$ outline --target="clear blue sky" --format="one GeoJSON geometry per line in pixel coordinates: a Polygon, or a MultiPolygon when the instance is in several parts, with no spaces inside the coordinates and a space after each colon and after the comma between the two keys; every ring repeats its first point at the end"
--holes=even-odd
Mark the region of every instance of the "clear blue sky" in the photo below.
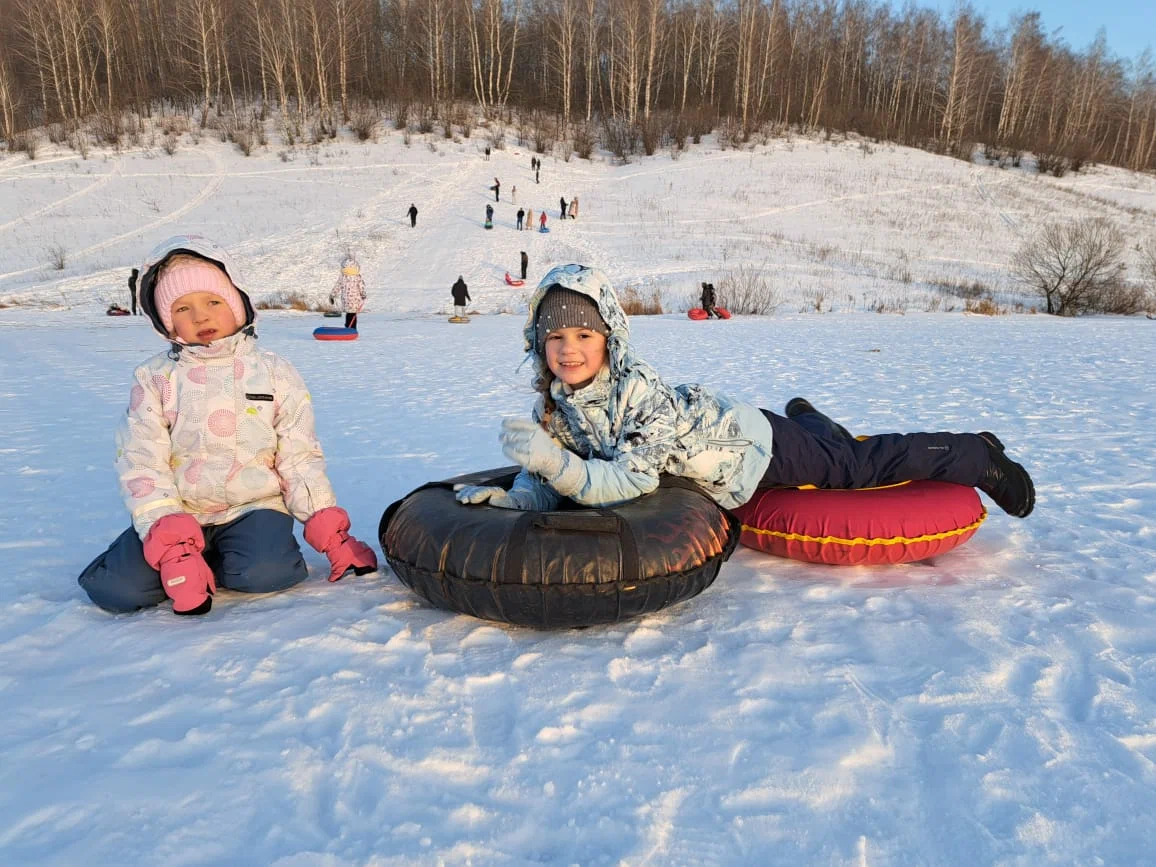
{"type": "MultiPolygon", "coordinates": [[[[1050,0],[1033,3],[1014,0],[971,0],[973,8],[992,26],[1005,26],[1012,12],[1040,11],[1045,33],[1050,34],[1062,27],[1059,36],[1073,49],[1082,50],[1090,44],[1101,27],[1105,29],[1109,50],[1118,57],[1136,59],[1147,46],[1156,51],[1156,0],[1099,0],[1093,3],[1086,0],[1050,0]]],[[[949,14],[957,7],[956,0],[916,0],[917,5],[934,8],[949,14]]],[[[894,8],[902,8],[902,0],[891,0],[894,8]]]]}

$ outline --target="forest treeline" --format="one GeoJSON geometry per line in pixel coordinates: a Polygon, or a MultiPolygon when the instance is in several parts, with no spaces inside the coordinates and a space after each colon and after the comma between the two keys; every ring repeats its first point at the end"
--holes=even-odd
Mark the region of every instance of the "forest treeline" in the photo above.
{"type": "Polygon", "coordinates": [[[1094,160],[1140,170],[1156,168],[1156,75],[1149,51],[1134,60],[1113,56],[1102,36],[1079,52],[1048,31],[1038,12],[990,23],[966,5],[948,17],[910,5],[900,10],[874,0],[311,0],[0,0],[0,132],[7,141],[27,128],[56,124],[77,129],[93,117],[152,113],[164,105],[207,123],[212,113],[240,118],[258,101],[287,117],[331,127],[362,112],[392,110],[396,119],[452,121],[459,106],[472,103],[489,115],[515,112],[549,129],[537,138],[613,139],[614,149],[724,126],[732,140],[773,124],[848,131],[967,156],[976,141],[1015,152],[1027,150],[1078,163],[1094,160]]]}

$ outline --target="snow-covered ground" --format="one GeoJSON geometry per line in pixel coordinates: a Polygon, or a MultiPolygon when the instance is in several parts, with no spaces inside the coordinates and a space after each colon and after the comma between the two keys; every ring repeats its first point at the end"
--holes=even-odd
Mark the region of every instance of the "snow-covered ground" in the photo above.
{"type": "Polygon", "coordinates": [[[1156,493],[1150,443],[1156,424],[1156,324],[1142,318],[1062,320],[1036,315],[986,317],[920,312],[936,290],[872,270],[900,255],[929,280],[953,273],[996,286],[1019,227],[1056,213],[1111,213],[1142,228],[1156,207],[1154,180],[1107,170],[1057,181],[965,165],[913,151],[796,141],[757,155],[710,150],[621,166],[548,160],[535,190],[526,152],[500,151],[486,164],[468,142],[431,151],[416,137],[415,146],[339,144],[284,165],[274,156],[246,160],[214,143],[163,155],[0,161],[0,296],[22,305],[0,311],[0,863],[73,865],[652,864],[1151,864],[1156,823],[1156,493]],[[633,320],[639,351],[673,381],[702,381],[773,409],[801,393],[855,430],[993,429],[1036,476],[1038,509],[1022,522],[996,511],[968,544],[930,563],[884,568],[823,569],[740,550],[702,596],[633,623],[542,633],[430,610],[388,572],[328,585],[322,557],[307,550],[311,579],[287,593],[254,598],[222,591],[207,618],[175,618],[166,608],[113,618],[88,603],[74,577],[127,523],[111,467],[113,426],[125,406],[131,367],[164,345],[141,318],[105,318],[102,304],[125,299],[124,271],[163,235],[196,230],[236,248],[257,293],[327,294],[346,242],[359,254],[373,298],[356,344],[320,344],[309,337],[316,314],[261,312],[261,343],[294,361],[312,388],[333,482],[359,536],[371,542],[384,507],[423,481],[503,463],[496,437],[500,418],[527,412],[532,400],[520,352],[520,295],[498,281],[526,247],[534,275],[560,260],[591,260],[621,282],[652,283],[675,299],[733,262],[767,263],[790,297],[778,316],[696,324],[677,314],[633,320]],[[910,315],[799,315],[809,287],[823,284],[840,310],[861,311],[878,292],[907,293],[910,315]],[[519,202],[552,207],[550,235],[513,233],[506,190],[516,183],[519,202]],[[482,314],[462,328],[435,314],[462,272],[482,314]],[[479,228],[493,174],[504,182],[496,230],[479,228]],[[580,220],[559,225],[556,198],[580,196],[580,220]],[[55,242],[70,251],[64,272],[48,271],[44,251],[55,242]],[[404,217],[411,200],[422,210],[416,231],[404,217]]]}

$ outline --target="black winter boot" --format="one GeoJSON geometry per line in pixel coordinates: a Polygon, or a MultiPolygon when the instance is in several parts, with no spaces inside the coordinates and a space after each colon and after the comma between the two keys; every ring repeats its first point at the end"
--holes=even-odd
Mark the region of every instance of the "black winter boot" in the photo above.
{"type": "Polygon", "coordinates": [[[814,414],[824,419],[837,434],[847,439],[854,439],[847,429],[832,420],[824,414],[819,412],[808,400],[802,397],[795,397],[788,401],[785,407],[785,414],[789,419],[804,414],[814,414]]]}
{"type": "Polygon", "coordinates": [[[1006,456],[1002,442],[993,433],[981,431],[978,435],[985,440],[989,451],[990,461],[977,486],[1008,514],[1021,518],[1027,517],[1033,511],[1035,499],[1034,485],[1030,476],[1024,467],[1006,456]]]}

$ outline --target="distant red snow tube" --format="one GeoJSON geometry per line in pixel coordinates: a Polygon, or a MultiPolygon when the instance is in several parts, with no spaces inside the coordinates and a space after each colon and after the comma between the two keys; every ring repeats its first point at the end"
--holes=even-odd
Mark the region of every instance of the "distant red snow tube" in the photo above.
{"type": "Polygon", "coordinates": [[[512,278],[510,274],[506,271],[505,277],[505,281],[508,285],[512,286],[517,287],[524,285],[524,280],[512,278]]]}
{"type": "MultiPolygon", "coordinates": [[[[702,308],[692,308],[688,310],[688,319],[699,321],[704,320],[708,318],[708,313],[702,308]]],[[[721,319],[731,319],[731,313],[724,308],[716,306],[715,310],[718,312],[721,319]]]]}
{"type": "Polygon", "coordinates": [[[938,481],[920,481],[886,487],[857,490],[773,489],[760,491],[746,504],[734,512],[742,523],[741,543],[757,550],[801,561],[834,565],[894,564],[917,561],[945,553],[969,540],[987,516],[974,488],[938,481]]]}
{"type": "Polygon", "coordinates": [[[313,330],[313,335],[315,339],[323,341],[350,341],[358,339],[358,333],[355,329],[339,327],[319,327],[313,330]]]}

